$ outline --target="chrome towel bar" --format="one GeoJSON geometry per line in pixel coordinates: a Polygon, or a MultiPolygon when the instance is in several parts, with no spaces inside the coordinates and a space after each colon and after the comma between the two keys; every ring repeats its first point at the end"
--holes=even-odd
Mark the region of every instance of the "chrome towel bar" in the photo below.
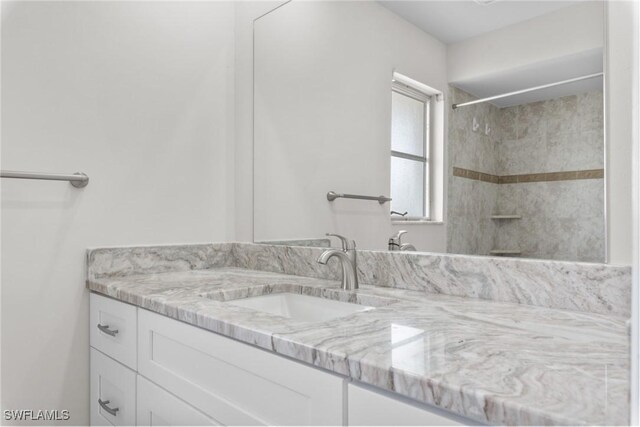
{"type": "Polygon", "coordinates": [[[71,185],[77,188],[82,188],[88,186],[89,178],[86,174],[79,172],[72,174],[58,174],[42,173],[18,171],[8,171],[2,170],[0,173],[0,178],[27,179],[46,180],[69,181],[71,185]]]}
{"type": "Polygon", "coordinates": [[[348,194],[340,194],[333,191],[327,192],[327,200],[331,202],[338,198],[344,198],[364,200],[375,200],[382,204],[390,201],[393,199],[383,196],[368,196],[348,194]]]}

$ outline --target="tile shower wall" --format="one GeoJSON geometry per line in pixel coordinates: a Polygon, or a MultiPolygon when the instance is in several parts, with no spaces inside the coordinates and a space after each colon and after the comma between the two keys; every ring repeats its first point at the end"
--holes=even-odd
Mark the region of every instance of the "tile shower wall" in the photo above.
{"type": "MultiPolygon", "coordinates": [[[[604,182],[603,178],[505,184],[495,184],[450,176],[450,226],[448,237],[450,252],[487,254],[485,242],[491,242],[494,248],[520,250],[524,257],[600,262],[604,261],[604,182]],[[486,210],[472,214],[459,207],[471,204],[476,208],[480,197],[488,198],[479,205],[491,205],[496,213],[521,215],[523,219],[494,221],[492,225],[486,226],[486,210]],[[476,191],[470,181],[490,190],[476,191]],[[470,229],[469,237],[460,235],[470,229]],[[485,245],[477,245],[481,240],[485,245]]],[[[454,166],[502,176],[513,175],[603,169],[604,158],[602,93],[597,91],[501,109],[491,106],[465,112],[461,109],[452,114],[450,137],[450,156],[454,166]],[[470,131],[474,115],[482,127],[476,134],[470,131]],[[485,136],[482,132],[485,120],[491,125],[493,135],[485,136]],[[475,146],[475,141],[483,138],[488,145],[483,151],[475,146]],[[492,160],[484,159],[490,152],[495,156],[492,160]],[[476,157],[472,162],[464,158],[472,155],[476,157]],[[471,152],[465,154],[459,152],[466,149],[471,152]]],[[[457,89],[452,89],[454,103],[472,97],[457,89]]]]}
{"type": "MultiPolygon", "coordinates": [[[[523,219],[515,221],[502,221],[498,223],[495,244],[500,247],[516,246],[526,257],[600,262],[604,261],[604,179],[587,179],[498,185],[498,211],[521,214],[523,219]]],[[[603,103],[602,92],[590,92],[546,101],[505,108],[501,112],[502,139],[498,149],[498,168],[501,175],[600,169],[604,168],[603,103]]]]}
{"type": "MultiPolygon", "coordinates": [[[[490,218],[497,206],[498,184],[452,175],[453,167],[462,168],[494,175],[498,173],[498,150],[500,138],[500,132],[498,128],[500,109],[488,103],[484,103],[455,110],[449,116],[449,161],[447,251],[451,253],[487,255],[494,247],[494,242],[497,226],[490,218]],[[473,132],[472,125],[474,116],[481,128],[473,132]],[[488,136],[484,133],[485,123],[492,129],[488,136]]],[[[472,96],[461,90],[450,87],[450,95],[453,103],[460,103],[472,100],[472,96]]]]}

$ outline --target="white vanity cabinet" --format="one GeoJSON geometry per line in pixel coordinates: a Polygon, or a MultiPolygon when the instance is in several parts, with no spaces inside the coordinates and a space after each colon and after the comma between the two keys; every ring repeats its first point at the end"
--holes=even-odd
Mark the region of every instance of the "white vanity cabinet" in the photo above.
{"type": "Polygon", "coordinates": [[[90,298],[91,320],[91,421],[94,425],[343,425],[346,378],[332,374],[143,309],[92,293],[90,298]]]}
{"type": "Polygon", "coordinates": [[[441,415],[442,411],[408,404],[388,394],[381,394],[349,383],[348,379],[158,314],[93,293],[90,298],[91,320],[91,425],[316,425],[379,425],[417,424],[424,425],[463,425],[441,415]]]}
{"type": "Polygon", "coordinates": [[[464,420],[436,408],[426,408],[418,404],[413,404],[361,386],[348,384],[348,417],[349,425],[358,426],[387,426],[391,425],[414,426],[457,426],[473,424],[470,420],[464,420]]]}
{"type": "Polygon", "coordinates": [[[343,399],[345,378],[328,373],[187,324],[144,310],[139,310],[138,357],[138,373],[173,393],[224,425],[341,425],[343,416],[343,399]]]}
{"type": "Polygon", "coordinates": [[[136,373],[102,353],[92,348],[90,352],[90,409],[92,425],[103,425],[126,426],[135,424],[136,412],[136,373]]]}
{"type": "Polygon", "coordinates": [[[137,399],[136,422],[137,426],[172,426],[185,425],[192,426],[221,425],[221,423],[186,403],[138,374],[137,381],[137,399]]]}
{"type": "Polygon", "coordinates": [[[135,371],[137,362],[136,348],[137,344],[137,307],[114,300],[91,292],[90,297],[90,346],[96,349],[135,371]]]}

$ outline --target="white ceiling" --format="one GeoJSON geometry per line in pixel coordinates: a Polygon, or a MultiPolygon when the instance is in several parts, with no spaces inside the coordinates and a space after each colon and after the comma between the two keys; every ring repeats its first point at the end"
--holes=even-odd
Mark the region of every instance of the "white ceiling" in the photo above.
{"type": "MultiPolygon", "coordinates": [[[[487,97],[578,77],[603,72],[602,49],[593,49],[573,55],[533,64],[506,72],[483,76],[475,80],[453,83],[451,84],[479,98],[487,97]]],[[[491,103],[501,108],[528,103],[596,90],[603,90],[603,77],[598,77],[508,97],[491,101],[491,103]]]]}
{"type": "Polygon", "coordinates": [[[479,4],[472,0],[422,0],[418,1],[392,0],[378,2],[388,9],[435,37],[446,44],[454,43],[549,13],[559,9],[579,3],[580,0],[498,0],[485,5],[479,4]]]}

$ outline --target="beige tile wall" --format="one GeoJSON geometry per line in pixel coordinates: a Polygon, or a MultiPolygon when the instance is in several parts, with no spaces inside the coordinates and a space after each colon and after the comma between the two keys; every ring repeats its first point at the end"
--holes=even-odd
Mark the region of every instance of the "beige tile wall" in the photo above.
{"type": "MultiPolygon", "coordinates": [[[[524,257],[600,262],[604,261],[604,154],[602,92],[590,92],[546,101],[499,109],[489,104],[481,104],[453,111],[450,117],[449,150],[451,171],[449,179],[449,215],[448,252],[487,255],[491,249],[520,249],[524,257]],[[492,213],[523,215],[521,220],[486,221],[492,213]],[[474,115],[481,126],[477,133],[471,130],[474,115]],[[489,137],[482,132],[487,121],[492,129],[489,137]],[[467,181],[477,182],[475,186],[467,181]]],[[[470,95],[451,87],[452,103],[473,99],[470,95]]]]}
{"type": "MultiPolygon", "coordinates": [[[[480,177],[466,176],[466,171],[473,171],[491,176],[498,176],[498,150],[501,133],[499,127],[500,109],[488,103],[484,103],[454,110],[449,114],[449,135],[448,150],[449,166],[447,234],[447,250],[451,253],[487,255],[493,249],[497,225],[490,217],[497,207],[498,199],[498,186],[490,180],[479,180],[480,177]],[[472,117],[476,117],[481,127],[476,133],[472,131],[472,117]],[[493,129],[489,135],[483,133],[485,122],[493,129]],[[453,176],[454,167],[464,176],[453,176]]],[[[469,101],[473,99],[469,94],[451,87],[451,103],[459,103],[469,101]]]]}

